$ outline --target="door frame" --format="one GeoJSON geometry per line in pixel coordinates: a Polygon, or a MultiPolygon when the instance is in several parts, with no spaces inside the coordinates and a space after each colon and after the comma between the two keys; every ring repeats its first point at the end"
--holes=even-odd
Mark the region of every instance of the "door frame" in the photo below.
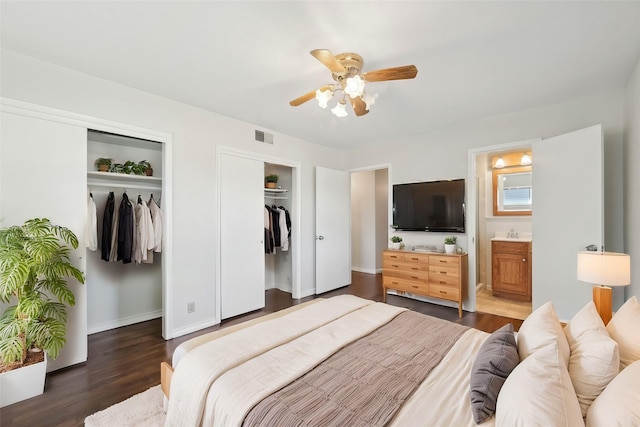
{"type": "Polygon", "coordinates": [[[466,221],[468,264],[468,302],[462,306],[467,311],[476,312],[477,258],[477,251],[476,247],[477,237],[477,223],[479,218],[478,205],[477,165],[476,160],[477,155],[515,149],[525,146],[532,146],[537,141],[543,140],[539,137],[530,139],[492,145],[468,149],[468,169],[466,183],[466,193],[467,197],[466,210],[466,221]]]}
{"type": "Polygon", "coordinates": [[[215,265],[216,269],[215,282],[215,295],[217,308],[214,323],[219,324],[221,320],[221,243],[219,238],[222,226],[221,219],[220,164],[221,154],[231,155],[260,161],[292,168],[292,189],[290,189],[292,212],[292,222],[298,226],[292,228],[291,235],[292,277],[292,299],[301,299],[301,266],[300,247],[301,243],[300,230],[300,212],[301,200],[300,196],[301,182],[301,163],[299,162],[242,149],[218,144],[216,148],[216,181],[215,185],[216,201],[216,248],[215,265]]]}

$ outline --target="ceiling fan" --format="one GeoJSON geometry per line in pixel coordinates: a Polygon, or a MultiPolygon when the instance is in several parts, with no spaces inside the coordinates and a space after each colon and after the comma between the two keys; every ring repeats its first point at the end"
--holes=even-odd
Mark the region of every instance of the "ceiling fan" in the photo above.
{"type": "Polygon", "coordinates": [[[348,52],[334,55],[327,49],[316,49],[309,52],[313,56],[330,70],[335,83],[326,85],[290,101],[290,106],[298,106],[316,97],[321,108],[326,108],[327,102],[333,98],[335,92],[342,90],[343,94],[338,103],[331,111],[337,116],[342,117],[347,115],[346,109],[346,102],[348,97],[356,116],[361,116],[369,113],[369,107],[376,101],[377,95],[364,92],[365,83],[416,78],[417,69],[414,65],[410,65],[365,72],[361,72],[363,67],[363,60],[360,55],[348,52]]]}

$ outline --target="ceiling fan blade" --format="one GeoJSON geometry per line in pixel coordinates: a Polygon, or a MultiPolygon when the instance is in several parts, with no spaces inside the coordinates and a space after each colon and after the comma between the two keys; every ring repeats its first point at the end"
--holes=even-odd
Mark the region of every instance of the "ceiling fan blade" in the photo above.
{"type": "Polygon", "coordinates": [[[366,103],[362,100],[360,96],[359,96],[355,98],[350,98],[351,103],[356,116],[362,116],[368,113],[369,112],[366,108],[366,103]]]}
{"type": "MultiPolygon", "coordinates": [[[[316,97],[316,91],[314,90],[299,97],[291,101],[290,100],[290,105],[293,106],[298,106],[316,97]]],[[[326,85],[319,88],[320,91],[324,91],[331,88],[331,86],[327,85],[326,85]]]]}
{"type": "Polygon", "coordinates": [[[418,70],[414,65],[407,65],[409,66],[404,66],[384,69],[362,73],[362,77],[365,81],[370,82],[407,79],[412,79],[416,77],[418,70]]]}
{"type": "Polygon", "coordinates": [[[331,71],[335,73],[346,73],[346,70],[329,50],[325,49],[315,49],[310,52],[312,56],[313,56],[324,65],[331,71]]]}

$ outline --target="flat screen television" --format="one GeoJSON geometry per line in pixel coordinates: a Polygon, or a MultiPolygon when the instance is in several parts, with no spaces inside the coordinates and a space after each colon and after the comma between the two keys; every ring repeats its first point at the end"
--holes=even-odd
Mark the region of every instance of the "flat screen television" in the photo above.
{"type": "Polygon", "coordinates": [[[448,232],[465,233],[465,180],[460,178],[455,180],[447,180],[393,185],[393,228],[398,230],[415,231],[448,232]]]}

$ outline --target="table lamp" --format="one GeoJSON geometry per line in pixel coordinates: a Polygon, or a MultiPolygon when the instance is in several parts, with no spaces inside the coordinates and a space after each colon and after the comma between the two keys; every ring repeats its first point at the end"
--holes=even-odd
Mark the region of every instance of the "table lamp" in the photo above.
{"type": "Polygon", "coordinates": [[[625,286],[630,284],[630,257],[628,254],[609,252],[582,251],[577,253],[577,279],[586,282],[597,285],[593,287],[593,300],[597,310],[601,317],[605,325],[609,322],[612,316],[612,291],[611,286],[625,286]]]}

